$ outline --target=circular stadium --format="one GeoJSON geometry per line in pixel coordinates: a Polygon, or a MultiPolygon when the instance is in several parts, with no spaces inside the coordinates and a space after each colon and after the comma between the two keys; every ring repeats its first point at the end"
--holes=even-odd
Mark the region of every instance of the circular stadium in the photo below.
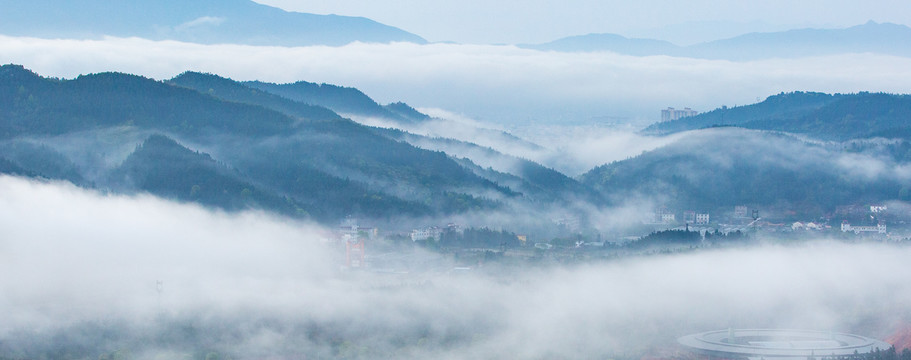
{"type": "Polygon", "coordinates": [[[685,336],[678,339],[679,343],[696,353],[713,358],[730,359],[807,359],[811,357],[832,357],[871,353],[877,350],[883,351],[892,347],[885,342],[861,336],[841,333],[804,330],[762,329],[730,329],[707,332],[685,336]]]}

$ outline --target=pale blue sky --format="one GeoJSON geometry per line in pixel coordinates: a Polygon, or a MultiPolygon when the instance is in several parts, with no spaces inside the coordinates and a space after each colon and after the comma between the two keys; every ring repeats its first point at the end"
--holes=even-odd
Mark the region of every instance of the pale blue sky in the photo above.
{"type": "Polygon", "coordinates": [[[263,3],[294,11],[367,17],[415,33],[432,41],[454,41],[466,43],[528,43],[545,42],[566,36],[593,33],[616,33],[627,36],[662,38],[683,45],[694,42],[722,38],[753,31],[774,31],[800,27],[844,27],[861,24],[870,20],[911,25],[911,1],[903,0],[858,1],[854,0],[728,0],[690,0],[686,1],[652,0],[625,1],[607,0],[398,0],[394,1],[372,0],[254,0],[263,3]]]}

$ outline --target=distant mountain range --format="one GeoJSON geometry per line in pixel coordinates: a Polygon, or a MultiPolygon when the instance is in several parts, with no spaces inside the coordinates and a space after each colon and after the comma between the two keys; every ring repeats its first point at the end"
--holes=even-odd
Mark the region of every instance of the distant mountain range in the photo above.
{"type": "Polygon", "coordinates": [[[209,44],[220,43],[290,46],[321,45],[342,45],[357,41],[382,43],[397,42],[426,43],[424,39],[411,33],[364,18],[291,12],[245,0],[148,0],[126,1],[88,0],[60,1],[49,0],[6,2],[0,15],[0,35],[60,38],[99,38],[103,36],[139,37],[157,40],[176,40],[209,44]]]}
{"type": "Polygon", "coordinates": [[[548,43],[519,45],[525,48],[549,51],[578,52],[606,51],[637,56],[661,55],[710,59],[722,59],[738,61],[773,58],[786,58],[851,53],[875,53],[902,56],[911,56],[911,27],[889,23],[876,23],[871,21],[865,24],[843,29],[803,29],[766,33],[752,33],[726,39],[686,46],[679,46],[662,40],[628,38],[613,34],[593,34],[563,38],[548,43]]]}

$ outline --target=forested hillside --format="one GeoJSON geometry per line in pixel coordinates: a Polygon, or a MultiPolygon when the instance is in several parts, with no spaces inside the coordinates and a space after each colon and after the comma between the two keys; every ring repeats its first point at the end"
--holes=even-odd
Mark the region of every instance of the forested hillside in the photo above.
{"type": "Polygon", "coordinates": [[[432,215],[495,208],[518,193],[474,174],[442,152],[429,151],[377,134],[375,130],[344,119],[326,108],[306,104],[254,89],[229,79],[198,73],[185,73],[166,83],[128,74],[108,73],[85,75],[72,80],[46,79],[18,65],[0,66],[0,132],[4,173],[64,180],[80,185],[126,192],[143,191],[169,198],[228,209],[260,208],[327,221],[354,214],[375,217],[432,215]],[[74,139],[95,138],[112,127],[120,130],[106,134],[113,137],[96,149],[79,148],[80,156],[103,158],[118,150],[103,147],[108,143],[126,144],[136,138],[146,139],[120,165],[110,166],[99,162],[73,161],[78,157],[68,143],[74,139]]]}
{"type": "MultiPolygon", "coordinates": [[[[504,177],[492,176],[438,149],[426,150],[406,142],[407,133],[364,126],[344,118],[329,109],[260,90],[239,82],[209,74],[187,72],[165,82],[122,73],[89,74],[70,80],[44,78],[18,65],[0,66],[0,166],[4,173],[69,181],[77,185],[127,193],[146,192],[167,198],[230,210],[257,208],[331,223],[349,215],[388,219],[397,216],[431,216],[498,209],[514,202],[548,205],[582,200],[598,203],[599,196],[591,189],[559,173],[526,160],[504,177]],[[505,177],[523,179],[516,183],[497,183],[505,177]]],[[[365,102],[372,111],[386,111],[398,120],[427,118],[402,102],[381,107],[355,89],[321,85],[344,101],[365,102]]]]}
{"type": "Polygon", "coordinates": [[[832,211],[839,205],[862,203],[876,203],[898,198],[911,184],[902,174],[888,170],[901,160],[886,157],[879,151],[865,153],[846,151],[839,147],[827,147],[806,142],[790,136],[766,132],[728,128],[702,130],[677,142],[630,159],[600,166],[583,175],[581,181],[604,192],[619,202],[635,199],[679,209],[690,209],[715,212],[741,204],[783,209],[797,214],[819,216],[832,211]]]}
{"type": "Polygon", "coordinates": [[[753,129],[770,130],[797,133],[824,140],[843,140],[876,137],[911,139],[911,124],[907,121],[911,116],[911,96],[880,93],[829,94],[806,92],[794,92],[772,96],[760,103],[729,108],[725,107],[694,116],[672,121],[657,123],[645,129],[645,133],[664,134],[710,127],[731,126],[753,129]]]}

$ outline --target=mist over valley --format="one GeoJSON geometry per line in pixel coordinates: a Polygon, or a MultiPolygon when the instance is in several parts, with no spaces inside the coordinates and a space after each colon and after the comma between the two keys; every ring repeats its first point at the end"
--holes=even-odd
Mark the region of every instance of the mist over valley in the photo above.
{"type": "MultiPolygon", "coordinates": [[[[636,5],[614,3],[593,29],[577,11],[598,12],[604,4],[540,2],[535,8],[552,20],[516,33],[513,27],[542,15],[514,5],[485,42],[439,41],[449,21],[462,20],[465,40],[480,33],[486,20],[462,18],[466,4],[440,3],[451,19],[417,21],[438,11],[417,3],[388,4],[396,15],[371,3],[314,4],[235,0],[220,2],[38,2],[0,5],[0,138],[0,359],[354,359],[911,360],[911,261],[911,106],[907,24],[893,16],[906,5],[876,3],[851,11],[836,2],[824,13],[793,3],[786,17],[773,4],[691,4],[693,11],[655,3],[645,16],[636,5]],[[683,45],[635,35],[677,28],[679,40],[711,28],[717,33],[683,45]],[[756,22],[771,7],[787,25],[756,22]],[[640,23],[636,29],[614,14],[626,12],[640,23]],[[388,26],[366,15],[405,20],[388,26]],[[497,37],[540,39],[499,44],[497,37]],[[661,23],[672,7],[676,23],[661,23]],[[430,30],[426,38],[407,31],[430,30]]],[[[492,16],[510,2],[478,6],[492,16]]]]}

